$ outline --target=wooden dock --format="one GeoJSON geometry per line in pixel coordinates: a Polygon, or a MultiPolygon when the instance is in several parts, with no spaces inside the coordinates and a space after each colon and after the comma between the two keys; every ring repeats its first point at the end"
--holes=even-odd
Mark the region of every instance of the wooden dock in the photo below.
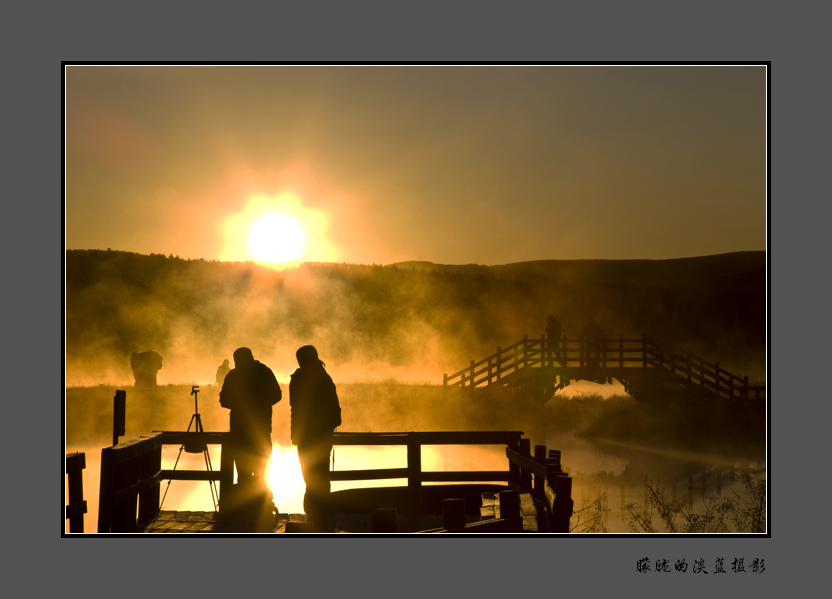
{"type": "MultiPolygon", "coordinates": [[[[253,521],[239,521],[233,503],[233,463],[224,449],[229,433],[159,431],[102,449],[98,526],[99,533],[201,534],[208,533],[520,533],[529,532],[568,533],[573,507],[570,477],[560,468],[560,452],[536,445],[532,453],[529,440],[518,431],[438,431],[383,433],[337,432],[333,444],[361,446],[396,445],[407,447],[407,467],[338,471],[329,473],[332,481],[362,481],[406,478],[406,486],[357,488],[334,491],[330,497],[330,518],[325,524],[308,522],[304,514],[262,514],[253,521]],[[507,468],[494,471],[422,471],[421,448],[425,445],[504,445],[507,468]],[[160,511],[160,481],[164,479],[219,482],[219,506],[216,512],[160,511]],[[160,453],[164,444],[197,446],[220,444],[220,470],[162,470],[160,453]]],[[[70,456],[74,469],[80,458],[67,455],[69,471],[70,456]]],[[[79,510],[68,505],[67,518],[79,510]]],[[[73,494],[73,507],[80,500],[73,494]]]]}

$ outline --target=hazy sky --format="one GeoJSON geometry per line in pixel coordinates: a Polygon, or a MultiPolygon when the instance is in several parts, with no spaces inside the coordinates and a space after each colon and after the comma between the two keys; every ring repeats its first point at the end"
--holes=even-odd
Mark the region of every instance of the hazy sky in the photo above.
{"type": "Polygon", "coordinates": [[[66,68],[66,244],[68,249],[109,249],[211,259],[252,260],[246,240],[253,221],[273,211],[296,218],[307,238],[300,260],[385,264],[409,259],[452,264],[502,264],[536,259],[671,258],[766,249],[766,70],[761,66],[72,66],[66,68]]]}

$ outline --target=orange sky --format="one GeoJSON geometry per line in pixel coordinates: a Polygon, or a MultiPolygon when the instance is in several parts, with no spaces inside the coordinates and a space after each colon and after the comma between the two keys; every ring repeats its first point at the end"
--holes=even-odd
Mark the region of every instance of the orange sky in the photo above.
{"type": "Polygon", "coordinates": [[[301,260],[386,264],[410,259],[452,264],[500,264],[538,259],[671,258],[766,249],[766,69],[760,66],[71,66],[66,68],[66,248],[71,249],[110,249],[194,258],[241,260],[253,259],[244,239],[256,218],[273,211],[291,215],[302,225],[306,238],[301,260]]]}

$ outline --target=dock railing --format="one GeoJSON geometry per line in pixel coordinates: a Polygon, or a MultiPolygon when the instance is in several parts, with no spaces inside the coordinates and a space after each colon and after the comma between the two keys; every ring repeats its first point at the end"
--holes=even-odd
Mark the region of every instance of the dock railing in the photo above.
{"type": "Polygon", "coordinates": [[[197,447],[227,443],[229,432],[198,432],[156,431],[151,434],[102,449],[99,499],[98,532],[135,532],[158,517],[160,506],[160,484],[162,480],[210,481],[219,482],[220,499],[233,482],[233,462],[230,452],[221,451],[220,470],[162,470],[162,445],[175,445],[197,447]]]}
{"type": "Polygon", "coordinates": [[[66,519],[69,520],[69,533],[84,533],[84,516],[87,512],[87,503],[83,498],[83,471],[86,466],[85,453],[72,453],[65,456],[65,471],[67,478],[67,487],[68,501],[65,514],[66,519]]]}
{"type": "MultiPolygon", "coordinates": [[[[434,431],[430,432],[400,432],[390,433],[336,432],[333,436],[333,446],[407,446],[407,462],[405,467],[353,470],[334,470],[330,472],[330,481],[357,481],[395,479],[406,479],[411,501],[416,505],[421,504],[422,483],[429,482],[441,483],[506,482],[508,490],[530,493],[538,507],[538,523],[548,532],[568,532],[573,506],[571,495],[571,478],[560,468],[560,451],[550,451],[547,455],[545,446],[535,446],[535,454],[531,453],[529,440],[518,431],[434,431]],[[506,470],[423,471],[421,450],[423,445],[505,445],[507,465],[506,470]]],[[[478,523],[471,532],[486,532],[485,523],[478,523]]],[[[505,532],[505,524],[495,522],[494,526],[505,532]]],[[[446,517],[454,518],[453,508],[446,517]]]]}
{"type": "Polygon", "coordinates": [[[657,341],[644,335],[639,338],[625,338],[623,333],[616,337],[600,335],[595,341],[586,337],[572,338],[563,337],[549,347],[546,335],[542,334],[539,338],[531,338],[526,334],[521,341],[505,347],[498,347],[495,353],[479,361],[472,360],[466,368],[443,376],[443,385],[447,388],[476,388],[498,383],[503,379],[528,368],[547,367],[569,371],[573,379],[579,378],[579,370],[599,374],[604,371],[612,376],[625,373],[626,369],[643,368],[658,368],[667,370],[725,399],[750,400],[765,399],[765,385],[749,385],[748,376],[740,376],[721,368],[719,362],[710,362],[692,353],[690,349],[682,349],[674,345],[657,341]]]}

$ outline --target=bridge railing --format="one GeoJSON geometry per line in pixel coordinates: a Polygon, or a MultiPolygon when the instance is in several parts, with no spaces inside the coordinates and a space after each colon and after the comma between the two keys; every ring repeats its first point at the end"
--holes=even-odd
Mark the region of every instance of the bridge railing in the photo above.
{"type": "Polygon", "coordinates": [[[65,459],[65,470],[67,477],[67,485],[68,503],[66,506],[65,516],[69,523],[69,533],[84,533],[84,514],[87,513],[87,503],[83,498],[83,471],[86,467],[85,458],[85,454],[83,453],[76,453],[66,454],[65,459]]]}
{"type": "Polygon", "coordinates": [[[522,340],[504,348],[498,347],[496,353],[479,361],[472,361],[468,367],[449,375],[444,375],[444,386],[475,387],[489,385],[526,368],[551,365],[574,368],[601,366],[609,367],[613,366],[624,367],[645,366],[649,364],[645,338],[626,338],[622,335],[616,338],[599,337],[597,344],[593,344],[586,338],[561,338],[549,350],[546,335],[542,334],[539,338],[530,338],[526,334],[522,340]]]}
{"type": "Polygon", "coordinates": [[[690,348],[683,349],[677,346],[667,343],[660,343],[651,339],[646,339],[648,362],[651,366],[665,369],[686,379],[692,384],[700,386],[724,399],[743,400],[759,400],[765,398],[765,386],[749,384],[748,376],[740,376],[722,368],[718,361],[710,362],[691,353],[690,348]]]}
{"type": "MultiPolygon", "coordinates": [[[[569,521],[573,512],[573,502],[571,498],[571,478],[561,469],[560,452],[551,450],[547,453],[545,446],[535,446],[534,454],[531,453],[530,440],[517,431],[420,431],[414,432],[336,432],[333,436],[333,445],[350,446],[407,446],[407,467],[352,470],[334,470],[329,473],[331,481],[362,481],[406,478],[410,499],[414,505],[420,505],[422,482],[445,483],[506,482],[511,489],[531,494],[544,516],[537,522],[550,532],[569,532],[569,521]],[[507,465],[506,470],[422,471],[421,447],[425,445],[505,445],[507,465]]],[[[485,532],[480,526],[470,532],[485,532]]]]}
{"type": "Polygon", "coordinates": [[[597,368],[604,368],[610,375],[610,369],[649,368],[662,368],[687,379],[690,383],[698,385],[721,397],[731,399],[764,399],[766,387],[749,385],[748,376],[742,377],[720,367],[719,362],[710,362],[691,353],[690,349],[684,350],[670,344],[660,343],[646,336],[635,338],[599,336],[596,340],[587,337],[571,338],[563,337],[549,347],[546,335],[542,334],[539,338],[530,338],[526,335],[521,341],[504,348],[498,347],[495,353],[479,361],[471,361],[469,366],[451,374],[445,374],[442,381],[445,387],[476,388],[498,383],[503,379],[527,368],[550,366],[557,368],[582,369],[597,372],[597,368]]]}
{"type": "Polygon", "coordinates": [[[99,498],[98,532],[133,532],[156,518],[160,509],[160,481],[165,480],[218,481],[221,500],[223,492],[233,483],[233,462],[230,452],[222,451],[220,470],[162,470],[162,445],[170,444],[202,447],[211,444],[227,443],[229,432],[192,432],[156,431],[149,435],[119,443],[113,446],[102,449],[99,498]]]}

